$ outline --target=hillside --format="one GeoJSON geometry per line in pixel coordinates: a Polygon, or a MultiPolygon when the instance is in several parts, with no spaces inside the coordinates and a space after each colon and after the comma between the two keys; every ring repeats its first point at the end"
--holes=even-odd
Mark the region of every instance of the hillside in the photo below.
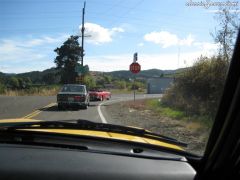
{"type": "MultiPolygon", "coordinates": [[[[183,71],[185,69],[170,70],[150,69],[148,70],[143,70],[139,73],[135,75],[129,71],[125,70],[108,72],[92,71],[93,72],[89,72],[96,77],[102,77],[103,75],[107,75],[112,77],[114,79],[121,79],[128,80],[135,77],[139,79],[145,80],[152,77],[157,77],[166,76],[171,77],[183,71]]],[[[59,83],[60,81],[60,76],[55,68],[51,68],[43,71],[35,71],[23,73],[15,74],[9,74],[0,72],[0,78],[9,77],[13,76],[19,78],[30,78],[32,83],[36,84],[40,84],[44,83],[49,84],[59,83]]]]}
{"type": "Polygon", "coordinates": [[[113,77],[123,79],[127,79],[135,77],[138,78],[145,79],[153,77],[159,77],[163,76],[167,74],[175,74],[176,70],[164,70],[155,69],[151,69],[147,70],[143,70],[139,73],[135,75],[136,74],[134,74],[129,71],[116,71],[104,73],[110,75],[113,77]]]}
{"type": "Polygon", "coordinates": [[[43,71],[35,71],[24,73],[20,73],[15,75],[16,77],[20,77],[21,78],[26,77],[24,78],[28,77],[30,78],[32,82],[38,83],[42,83],[41,82],[44,77],[45,76],[49,74],[54,76],[56,75],[58,71],[54,68],[49,68],[51,69],[47,69],[43,71]]]}

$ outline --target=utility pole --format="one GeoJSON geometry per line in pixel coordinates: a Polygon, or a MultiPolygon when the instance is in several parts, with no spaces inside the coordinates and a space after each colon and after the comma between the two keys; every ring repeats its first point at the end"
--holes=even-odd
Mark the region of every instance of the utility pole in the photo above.
{"type": "Polygon", "coordinates": [[[84,49],[84,32],[85,30],[84,23],[85,9],[86,3],[84,0],[84,6],[82,10],[82,26],[81,33],[82,41],[82,45],[81,60],[81,64],[83,67],[83,63],[84,49]]]}

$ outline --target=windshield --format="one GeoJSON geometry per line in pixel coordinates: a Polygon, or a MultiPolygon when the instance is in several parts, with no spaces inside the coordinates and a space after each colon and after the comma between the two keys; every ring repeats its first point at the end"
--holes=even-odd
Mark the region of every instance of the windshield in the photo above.
{"type": "Polygon", "coordinates": [[[227,1],[214,0],[210,1],[174,0],[167,1],[153,0],[58,0],[0,0],[0,124],[5,119],[31,119],[47,121],[57,121],[62,120],[69,121],[81,119],[93,122],[142,128],[161,135],[169,137],[188,144],[185,150],[188,152],[203,155],[221,98],[239,27],[239,0],[227,1]],[[85,92],[79,95],[75,92],[85,92]]]}

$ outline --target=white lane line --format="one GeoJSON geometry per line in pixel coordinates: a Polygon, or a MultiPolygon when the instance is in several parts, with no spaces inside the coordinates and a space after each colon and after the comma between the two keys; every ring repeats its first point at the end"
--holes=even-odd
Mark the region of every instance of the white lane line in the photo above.
{"type": "Polygon", "coordinates": [[[101,106],[107,103],[110,103],[116,101],[120,101],[118,99],[116,100],[112,100],[103,102],[99,104],[97,109],[101,120],[103,124],[104,123],[107,124],[107,121],[103,115],[102,111],[101,110],[101,106]]]}
{"type": "Polygon", "coordinates": [[[98,107],[98,111],[100,118],[102,122],[103,123],[107,124],[107,122],[101,111],[101,105],[105,104],[107,102],[103,102],[99,104],[98,107]]]}
{"type": "MultiPolygon", "coordinates": [[[[103,102],[99,104],[97,109],[98,111],[98,113],[102,122],[103,123],[107,123],[105,124],[109,123],[107,121],[103,115],[103,114],[101,110],[101,106],[108,103],[111,103],[115,101],[121,102],[122,101],[129,101],[133,99],[130,97],[120,97],[120,98],[113,100],[103,102]]],[[[149,97],[144,95],[142,98],[137,98],[137,99],[152,98],[156,98],[154,97],[149,97]]]]}

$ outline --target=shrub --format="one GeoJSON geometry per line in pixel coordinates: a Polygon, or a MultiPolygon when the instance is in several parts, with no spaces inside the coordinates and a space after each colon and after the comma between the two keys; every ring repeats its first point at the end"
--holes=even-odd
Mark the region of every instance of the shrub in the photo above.
{"type": "Polygon", "coordinates": [[[0,94],[4,94],[6,90],[6,87],[4,86],[5,85],[0,82],[0,94]]]}
{"type": "Polygon", "coordinates": [[[196,63],[191,67],[187,69],[184,73],[175,78],[175,80],[171,88],[168,89],[162,99],[163,104],[180,109],[186,111],[186,113],[191,114],[207,115],[213,118],[215,116],[217,109],[222,93],[228,68],[228,62],[224,60],[219,57],[205,58],[207,57],[200,57],[196,63]]]}

